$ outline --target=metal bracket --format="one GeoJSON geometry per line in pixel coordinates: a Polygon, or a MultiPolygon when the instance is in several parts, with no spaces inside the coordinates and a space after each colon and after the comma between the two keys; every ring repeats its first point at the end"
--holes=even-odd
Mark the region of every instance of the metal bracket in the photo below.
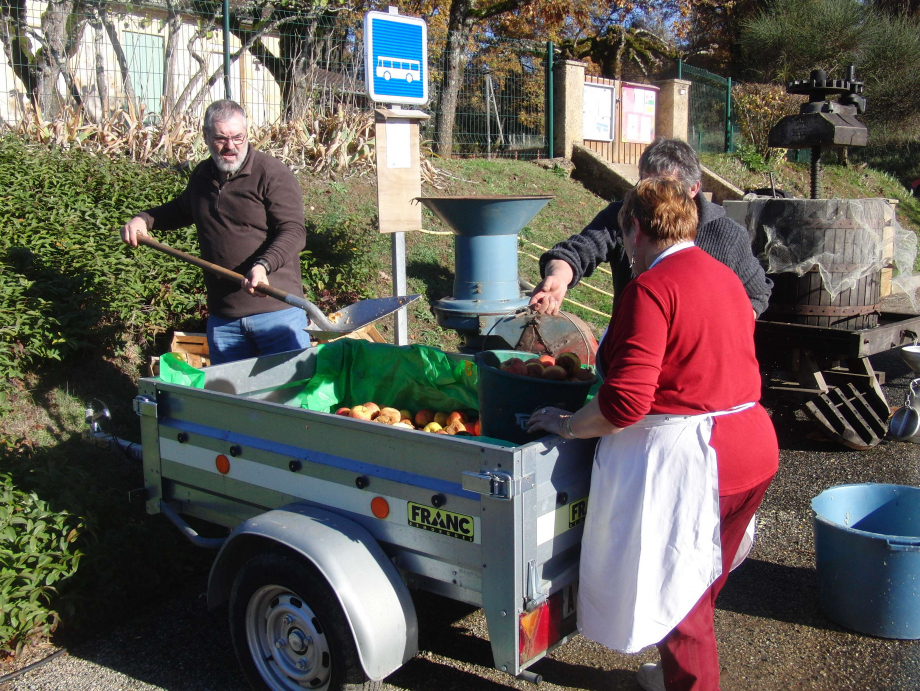
{"type": "Polygon", "coordinates": [[[147,487],[142,487],[134,489],[128,491],[128,499],[129,503],[142,502],[146,501],[150,497],[147,487]]]}
{"type": "Polygon", "coordinates": [[[157,403],[155,399],[149,396],[139,395],[134,398],[134,409],[137,416],[157,418],[157,403]]]}
{"type": "Polygon", "coordinates": [[[547,600],[547,596],[540,588],[540,578],[536,560],[530,560],[527,564],[527,588],[525,610],[529,612],[533,610],[547,600]]]}
{"type": "Polygon", "coordinates": [[[465,490],[503,500],[509,500],[522,491],[533,488],[534,484],[532,476],[526,476],[516,483],[511,473],[499,471],[485,471],[478,473],[463,471],[462,476],[462,486],[465,490]]]}

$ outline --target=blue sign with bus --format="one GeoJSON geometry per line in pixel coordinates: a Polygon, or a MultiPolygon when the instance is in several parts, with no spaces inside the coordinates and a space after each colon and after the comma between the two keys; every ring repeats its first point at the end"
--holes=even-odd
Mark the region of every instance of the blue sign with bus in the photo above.
{"type": "Polygon", "coordinates": [[[428,100],[427,23],[419,18],[372,11],[365,14],[364,25],[366,65],[366,84],[369,97],[377,103],[424,105],[428,100]]]}

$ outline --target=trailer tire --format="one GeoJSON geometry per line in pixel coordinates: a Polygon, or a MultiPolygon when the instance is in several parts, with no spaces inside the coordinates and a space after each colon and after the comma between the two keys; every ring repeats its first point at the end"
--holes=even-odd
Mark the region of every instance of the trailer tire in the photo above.
{"type": "Polygon", "coordinates": [[[244,564],[236,576],[230,595],[229,610],[231,637],[235,652],[249,684],[257,691],[301,691],[306,688],[322,691],[379,691],[383,681],[370,681],[363,671],[351,629],[332,587],[315,567],[306,560],[281,553],[270,552],[257,555],[244,564]]]}

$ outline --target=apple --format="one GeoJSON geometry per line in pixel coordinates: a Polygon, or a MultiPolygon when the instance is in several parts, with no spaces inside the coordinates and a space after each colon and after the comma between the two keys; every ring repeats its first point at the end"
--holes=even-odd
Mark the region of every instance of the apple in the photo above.
{"type": "Polygon", "coordinates": [[[465,430],[470,434],[475,436],[476,434],[475,430],[478,423],[478,422],[469,422],[465,423],[465,430]]]}
{"type": "Polygon", "coordinates": [[[543,375],[543,379],[551,381],[563,381],[566,379],[567,375],[566,371],[562,367],[554,365],[546,368],[543,375]]]}
{"type": "Polygon", "coordinates": [[[457,434],[458,432],[465,431],[465,427],[463,422],[458,419],[453,422],[448,424],[444,429],[448,434],[453,435],[457,434]]]}
{"type": "Polygon", "coordinates": [[[417,412],[414,418],[414,420],[416,427],[423,428],[434,420],[434,413],[428,409],[422,409],[417,412]]]}
{"type": "Polygon", "coordinates": [[[405,420],[401,420],[393,425],[395,427],[403,427],[409,429],[415,429],[415,428],[411,421],[407,419],[403,419],[405,420]]]}
{"type": "Polygon", "coordinates": [[[501,368],[505,372],[521,376],[526,376],[526,367],[523,361],[518,358],[512,358],[503,364],[501,368]]]}
{"type": "Polygon", "coordinates": [[[336,415],[351,417],[352,413],[351,409],[347,407],[342,407],[335,411],[336,415]]]}
{"type": "Polygon", "coordinates": [[[436,422],[431,422],[426,424],[424,428],[424,432],[436,432],[442,429],[442,426],[436,422]]]}
{"type": "Polygon", "coordinates": [[[572,352],[563,352],[556,359],[556,365],[563,367],[569,376],[572,376],[577,370],[581,368],[582,364],[578,355],[572,352]]]}
{"type": "Polygon", "coordinates": [[[412,413],[407,409],[401,409],[400,412],[401,420],[407,420],[411,422],[413,419],[412,413]]]}
{"type": "Polygon", "coordinates": [[[448,424],[447,421],[448,413],[444,412],[436,412],[434,416],[434,421],[438,424],[443,428],[448,424]]]}
{"type": "Polygon", "coordinates": [[[402,418],[399,410],[389,407],[383,407],[375,418],[376,421],[386,424],[394,424],[400,421],[402,418]]]}
{"type": "Polygon", "coordinates": [[[537,359],[543,364],[548,367],[556,365],[555,357],[547,354],[543,354],[537,359]]]}
{"type": "Polygon", "coordinates": [[[380,410],[380,407],[376,403],[372,402],[368,402],[364,404],[367,409],[371,411],[372,419],[376,418],[376,417],[380,410]]]}
{"type": "Polygon", "coordinates": [[[374,413],[364,405],[359,405],[351,408],[351,417],[358,419],[371,421],[373,419],[374,413]]]}
{"type": "Polygon", "coordinates": [[[579,368],[575,373],[576,380],[581,381],[591,381],[596,378],[596,374],[589,369],[583,368],[579,368]]]}
{"type": "Polygon", "coordinates": [[[461,411],[452,411],[447,417],[447,424],[449,425],[453,423],[454,421],[459,420],[464,423],[468,421],[468,417],[465,412],[461,411]]]}
{"type": "Polygon", "coordinates": [[[527,376],[534,378],[542,378],[545,370],[544,364],[537,360],[532,360],[525,364],[527,376]]]}
{"type": "Polygon", "coordinates": [[[474,427],[473,432],[474,436],[481,436],[481,419],[477,419],[475,423],[474,422],[474,427]]]}

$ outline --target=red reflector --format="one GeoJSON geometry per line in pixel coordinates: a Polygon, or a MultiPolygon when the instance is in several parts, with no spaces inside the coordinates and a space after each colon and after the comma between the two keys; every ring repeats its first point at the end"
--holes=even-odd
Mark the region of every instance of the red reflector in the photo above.
{"type": "Polygon", "coordinates": [[[227,474],[230,469],[230,462],[226,455],[221,454],[216,457],[216,467],[219,472],[223,474],[227,474]]]}
{"type": "Polygon", "coordinates": [[[544,652],[563,637],[562,630],[562,618],[563,594],[561,590],[533,610],[520,615],[519,622],[519,660],[521,665],[544,652]]]}
{"type": "Polygon", "coordinates": [[[371,502],[371,508],[373,515],[379,519],[385,519],[389,514],[389,509],[388,502],[382,497],[374,497],[371,502]]]}

